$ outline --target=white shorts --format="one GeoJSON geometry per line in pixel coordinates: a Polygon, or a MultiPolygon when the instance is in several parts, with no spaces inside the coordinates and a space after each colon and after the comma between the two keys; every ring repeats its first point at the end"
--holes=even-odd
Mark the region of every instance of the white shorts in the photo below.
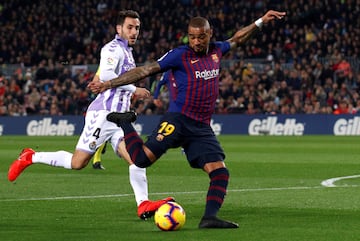
{"type": "Polygon", "coordinates": [[[77,150],[81,150],[90,154],[94,154],[97,148],[103,144],[103,143],[111,138],[111,144],[115,153],[117,153],[117,148],[118,144],[123,140],[124,134],[123,130],[114,123],[107,121],[106,116],[111,112],[104,110],[98,111],[87,111],[85,119],[85,124],[77,144],[76,147],[77,150]]]}

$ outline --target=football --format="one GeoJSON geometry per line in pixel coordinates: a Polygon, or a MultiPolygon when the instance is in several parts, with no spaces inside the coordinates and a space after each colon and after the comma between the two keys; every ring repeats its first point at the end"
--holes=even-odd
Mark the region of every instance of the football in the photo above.
{"type": "Polygon", "coordinates": [[[156,225],[160,230],[165,231],[173,231],[181,229],[185,223],[186,217],[186,215],[184,209],[176,202],[168,202],[159,207],[159,208],[155,213],[154,219],[156,225]]]}

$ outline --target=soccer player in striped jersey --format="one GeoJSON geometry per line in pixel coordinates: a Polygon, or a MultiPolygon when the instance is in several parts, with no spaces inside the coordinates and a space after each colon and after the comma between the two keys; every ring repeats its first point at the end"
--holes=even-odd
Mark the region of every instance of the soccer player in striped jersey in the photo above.
{"type": "Polygon", "coordinates": [[[220,62],[223,55],[243,44],[256,32],[269,22],[275,19],[282,19],[286,13],[271,10],[253,23],[239,30],[229,39],[225,41],[211,42],[213,32],[207,19],[200,17],[195,17],[190,20],[188,27],[189,45],[181,46],[171,50],[155,62],[134,69],[121,76],[104,83],[94,82],[89,83],[88,87],[95,93],[126,84],[134,83],[150,75],[171,70],[176,84],[176,94],[171,98],[168,111],[161,119],[158,125],[144,144],[130,123],[136,119],[135,112],[119,113],[110,113],[107,119],[117,124],[124,130],[125,136],[126,149],[137,166],[142,167],[147,167],[151,165],[158,159],[170,148],[183,147],[190,166],[194,168],[200,168],[208,174],[210,181],[206,199],[205,211],[198,228],[238,228],[238,224],[218,218],[217,214],[223,203],[226,194],[229,177],[229,172],[224,162],[225,155],[210,125],[211,117],[214,111],[219,89],[219,82],[220,62]]]}
{"type": "MultiPolygon", "coordinates": [[[[124,135],[123,130],[118,128],[114,123],[107,121],[106,117],[111,111],[124,112],[130,110],[131,99],[134,94],[142,98],[150,97],[150,92],[144,88],[139,88],[132,84],[128,84],[100,93],[90,104],[87,110],[84,127],[73,154],[63,150],[55,152],[36,152],[30,148],[25,148],[21,153],[18,159],[13,162],[10,167],[8,173],[8,177],[9,181],[15,181],[20,174],[30,165],[39,163],[57,167],[79,170],[87,166],[97,149],[104,143],[109,140],[116,154],[124,159],[129,165],[129,175],[130,183],[133,189],[138,208],[138,216],[142,219],[146,219],[153,216],[158,207],[168,201],[174,200],[171,196],[162,200],[154,201],[148,200],[148,186],[146,173],[146,169],[135,166],[125,148],[125,144],[123,140],[124,135]]],[[[132,46],[136,43],[140,28],[140,18],[137,12],[130,10],[125,10],[120,12],[116,24],[116,34],[115,38],[104,46],[101,51],[99,79],[103,81],[115,78],[136,67],[132,52],[132,46]]]]}

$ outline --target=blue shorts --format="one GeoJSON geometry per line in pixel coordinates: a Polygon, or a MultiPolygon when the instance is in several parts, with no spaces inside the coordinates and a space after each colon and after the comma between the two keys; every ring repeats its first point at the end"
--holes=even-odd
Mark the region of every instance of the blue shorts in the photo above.
{"type": "Polygon", "coordinates": [[[206,163],[220,161],[224,161],[225,155],[210,125],[196,121],[180,113],[176,113],[168,112],[161,118],[159,123],[147,140],[145,144],[155,155],[158,158],[169,149],[172,148],[183,147],[189,164],[194,168],[202,168],[206,163]]]}

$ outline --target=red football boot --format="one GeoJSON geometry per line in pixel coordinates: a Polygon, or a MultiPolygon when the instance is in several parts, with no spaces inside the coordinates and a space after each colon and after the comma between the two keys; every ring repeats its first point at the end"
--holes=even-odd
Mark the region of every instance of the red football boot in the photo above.
{"type": "Polygon", "coordinates": [[[26,149],[23,149],[19,156],[19,158],[12,163],[9,169],[8,174],[8,180],[12,182],[13,181],[15,181],[18,176],[22,173],[25,168],[32,164],[32,157],[35,152],[33,149],[29,148],[24,148],[26,149]]]}
{"type": "Polygon", "coordinates": [[[138,208],[138,215],[141,219],[145,220],[153,216],[158,208],[163,204],[164,204],[171,201],[175,201],[173,197],[167,197],[167,198],[160,200],[156,201],[146,200],[142,202],[141,203],[138,208]]]}

